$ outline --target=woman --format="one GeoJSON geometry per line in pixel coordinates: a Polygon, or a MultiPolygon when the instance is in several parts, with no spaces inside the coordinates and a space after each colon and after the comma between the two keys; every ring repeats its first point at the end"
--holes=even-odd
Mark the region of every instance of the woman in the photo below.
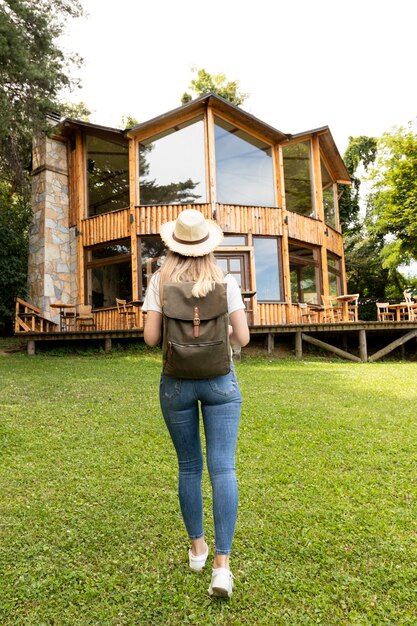
{"type": "MultiPolygon", "coordinates": [[[[202,491],[201,487],[203,460],[199,426],[199,405],[200,401],[206,441],[207,462],[213,493],[213,510],[215,537],[215,551],[209,595],[230,598],[234,581],[228,564],[236,522],[238,499],[235,465],[235,454],[241,403],[241,396],[231,359],[230,373],[211,379],[195,380],[174,378],[161,374],[160,399],[162,412],[177,454],[179,467],[179,498],[182,515],[190,539],[189,566],[198,571],[204,567],[208,556],[208,547],[204,539],[202,491]]],[[[166,283],[194,282],[192,296],[203,297],[213,289],[215,283],[226,283],[229,320],[229,336],[232,346],[245,346],[250,339],[244,306],[237,282],[231,275],[225,276],[216,263],[213,252],[224,236],[217,224],[205,219],[199,211],[187,209],[174,221],[163,224],[160,230],[161,237],[169,249],[161,269],[152,276],[142,310],[147,312],[144,333],[145,342],[152,347],[161,341],[163,289],[166,283]]]]}

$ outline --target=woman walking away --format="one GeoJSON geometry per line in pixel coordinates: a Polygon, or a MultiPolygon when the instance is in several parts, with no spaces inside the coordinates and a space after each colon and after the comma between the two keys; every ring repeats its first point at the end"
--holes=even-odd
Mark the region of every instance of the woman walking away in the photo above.
{"type": "Polygon", "coordinates": [[[245,346],[250,339],[244,306],[237,282],[231,275],[224,275],[216,263],[213,251],[221,242],[224,234],[216,223],[206,219],[198,210],[188,209],[181,212],[177,220],[163,224],[160,230],[161,237],[169,249],[161,268],[151,278],[142,309],[147,312],[144,333],[145,342],[152,347],[159,343],[164,329],[164,364],[160,382],[160,399],[161,409],[178,458],[179,473],[178,490],[181,511],[191,544],[189,551],[189,567],[197,571],[203,570],[208,556],[208,547],[204,539],[203,520],[202,482],[203,459],[199,425],[199,406],[200,402],[206,443],[207,462],[213,493],[213,511],[215,538],[215,550],[209,595],[228,598],[232,595],[233,579],[229,564],[238,506],[238,495],[235,466],[235,453],[242,398],[236,378],[229,342],[234,346],[245,346]],[[184,336],[182,343],[169,337],[175,331],[184,336]],[[185,321],[187,308],[191,310],[191,322],[185,321]]]}

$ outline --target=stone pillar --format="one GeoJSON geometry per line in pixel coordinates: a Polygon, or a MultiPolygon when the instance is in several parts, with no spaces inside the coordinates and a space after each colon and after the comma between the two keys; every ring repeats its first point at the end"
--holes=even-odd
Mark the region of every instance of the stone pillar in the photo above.
{"type": "Polygon", "coordinates": [[[29,239],[28,300],[40,308],[43,315],[55,322],[59,322],[59,314],[56,309],[49,308],[50,303],[58,301],[66,302],[76,302],[77,293],[76,246],[75,228],[69,227],[69,187],[67,142],[43,135],[35,139],[33,149],[32,194],[33,221],[29,239]]]}

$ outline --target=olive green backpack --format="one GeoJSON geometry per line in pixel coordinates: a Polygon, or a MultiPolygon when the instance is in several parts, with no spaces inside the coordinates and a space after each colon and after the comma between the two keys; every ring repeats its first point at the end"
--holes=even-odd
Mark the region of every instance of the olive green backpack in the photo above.
{"type": "Polygon", "coordinates": [[[229,338],[229,325],[227,295],[227,285],[216,283],[214,289],[205,296],[200,298],[194,297],[191,292],[195,283],[191,282],[165,284],[163,290],[163,338],[162,342],[163,354],[163,373],[172,377],[184,379],[206,379],[227,374],[230,370],[230,364],[231,356],[229,338]]]}

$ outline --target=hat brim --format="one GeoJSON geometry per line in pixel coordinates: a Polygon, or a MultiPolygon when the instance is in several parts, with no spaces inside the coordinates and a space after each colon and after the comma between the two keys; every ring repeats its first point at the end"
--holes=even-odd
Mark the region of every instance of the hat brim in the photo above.
{"type": "Polygon", "coordinates": [[[175,220],[160,225],[160,237],[170,250],[184,256],[188,256],[197,257],[206,255],[213,251],[221,242],[223,238],[223,233],[220,227],[213,221],[205,219],[208,231],[208,237],[204,242],[196,244],[191,243],[189,244],[179,243],[173,238],[176,222],[175,220]]]}

